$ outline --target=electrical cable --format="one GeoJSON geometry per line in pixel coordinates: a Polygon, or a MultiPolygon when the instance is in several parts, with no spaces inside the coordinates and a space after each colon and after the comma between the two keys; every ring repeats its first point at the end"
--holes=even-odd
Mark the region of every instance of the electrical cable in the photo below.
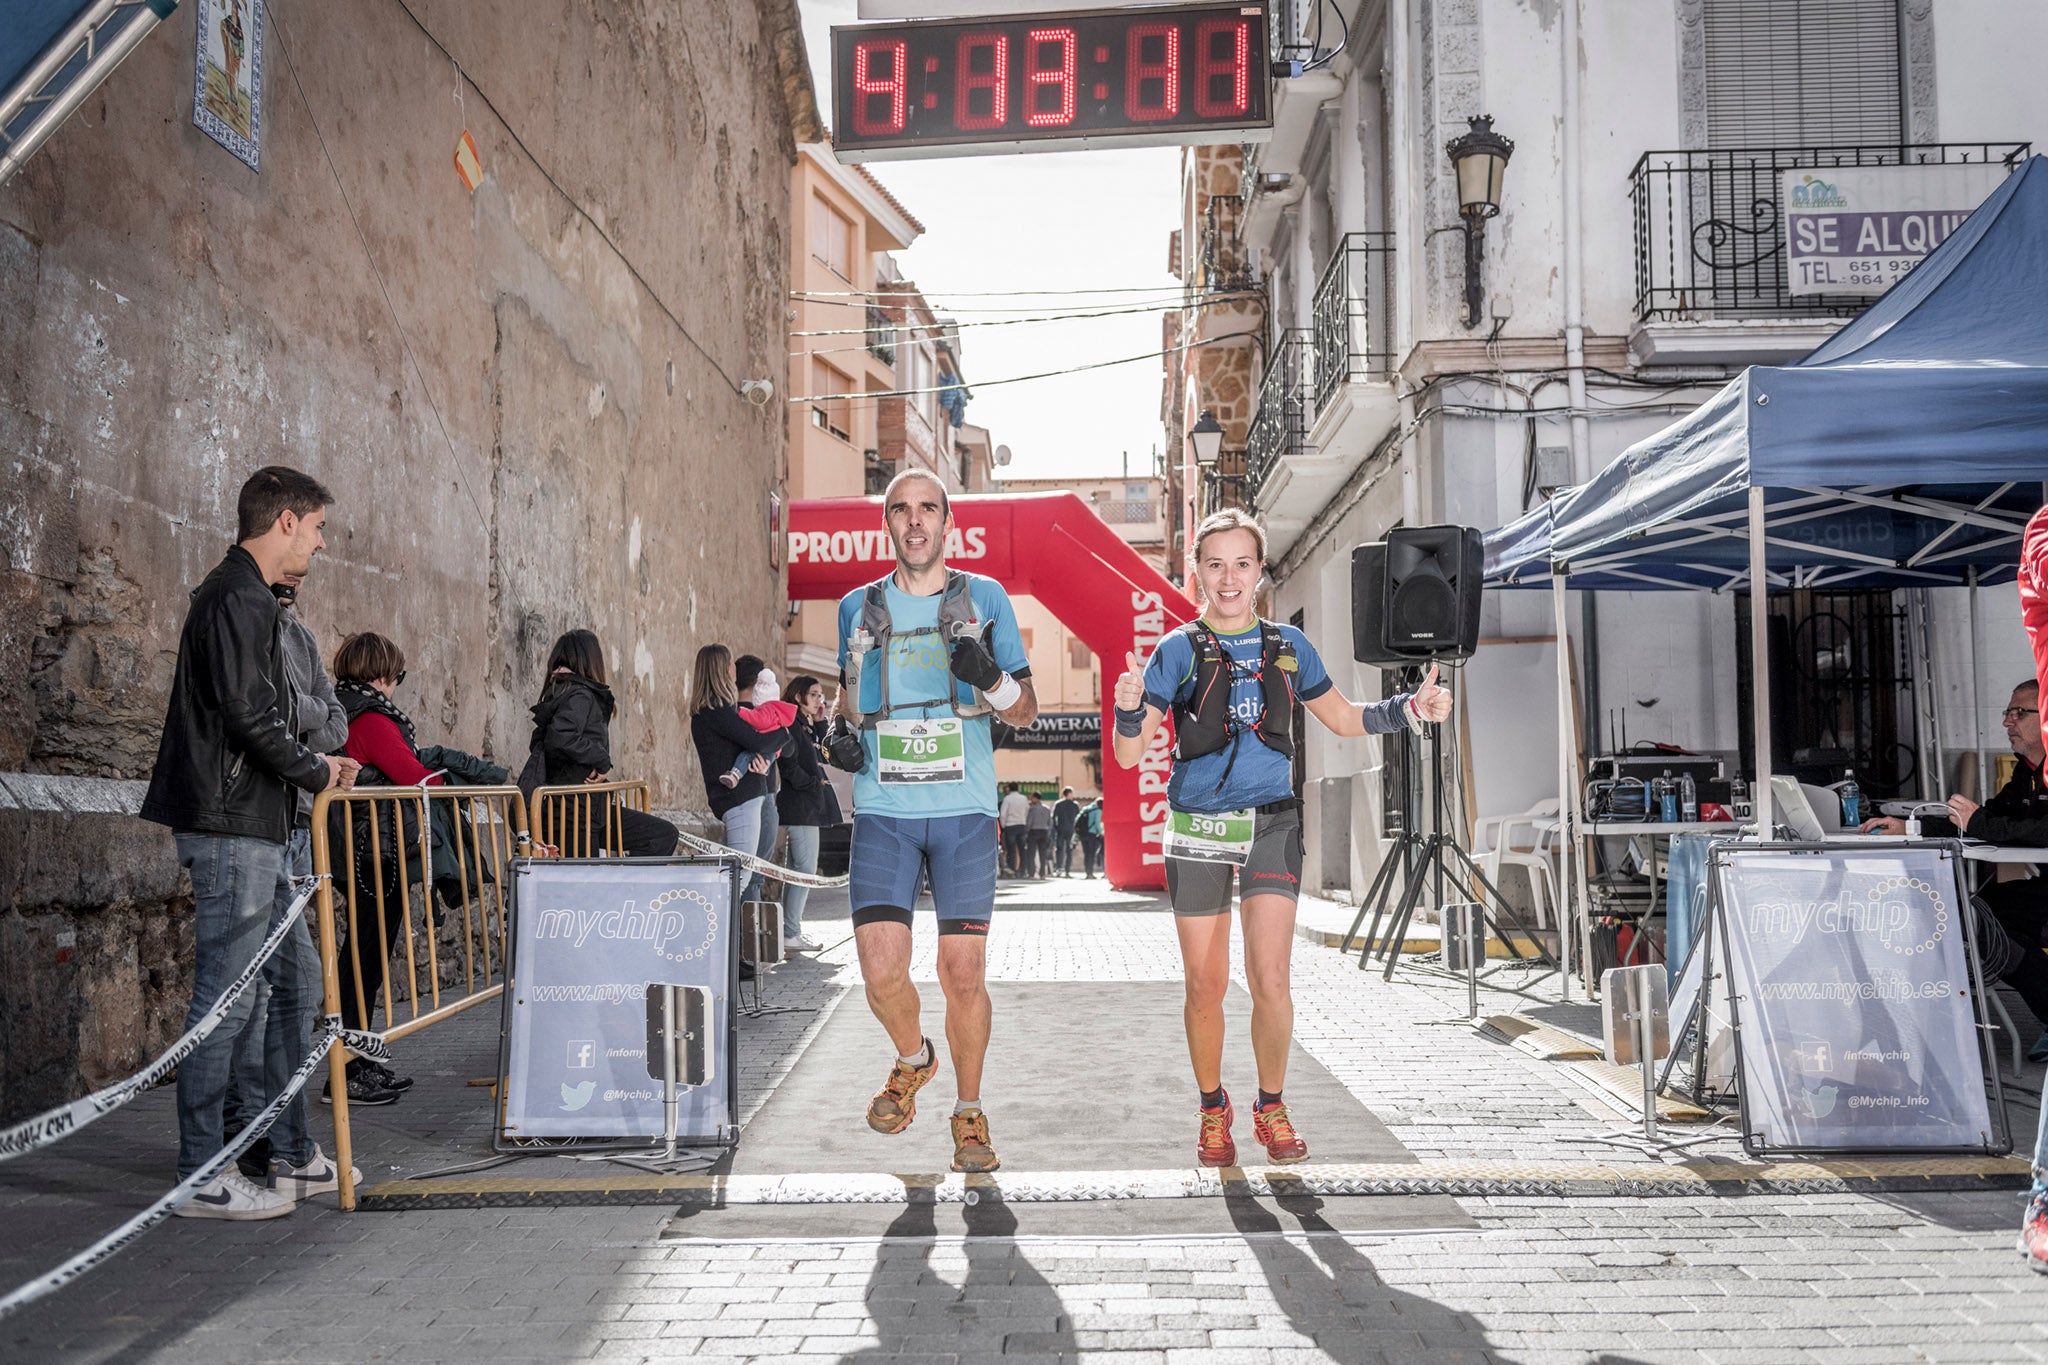
{"type": "MultiPolygon", "coordinates": [[[[1195,291],[1172,289],[1152,291],[1140,299],[1096,300],[1062,309],[1050,304],[1019,304],[1004,306],[949,306],[932,308],[934,316],[952,317],[957,314],[1001,314],[1037,313],[1047,316],[1081,316],[1096,308],[1110,305],[1135,311],[1188,308],[1226,299],[1249,300],[1262,297],[1258,290],[1223,290],[1195,291]]],[[[788,297],[796,302],[841,307],[908,311],[917,301],[932,306],[931,296],[910,297],[898,292],[881,300],[867,299],[817,298],[792,290],[788,297]]]]}
{"type": "MultiPolygon", "coordinates": [[[[1032,290],[1028,289],[969,291],[961,290],[919,291],[929,298],[1060,296],[1091,294],[1152,293],[1167,292],[1168,286],[1107,286],[1097,288],[1032,290]]],[[[888,290],[811,291],[790,290],[792,298],[802,296],[817,299],[840,298],[877,298],[900,297],[905,290],[899,288],[888,290]]]]}
{"type": "MultiPolygon", "coordinates": [[[[1186,303],[1178,300],[1167,303],[1140,305],[1095,311],[934,323],[895,320],[891,325],[900,330],[929,332],[939,337],[952,330],[1028,324],[1065,322],[1124,316],[1137,316],[1168,311],[1194,311],[1241,300],[1233,298],[1186,303]]],[[[793,330],[787,334],[792,337],[814,337],[870,334],[874,329],[863,327],[793,330]]]]}
{"type": "MultiPolygon", "coordinates": [[[[1240,332],[1199,340],[1183,345],[1100,362],[1095,362],[1034,374],[991,380],[977,380],[973,386],[978,389],[1028,382],[1163,358],[1207,346],[1234,340],[1256,339],[1256,332],[1240,332]]],[[[942,393],[954,386],[945,385],[920,388],[796,396],[787,399],[789,404],[868,400],[942,393]]]]}

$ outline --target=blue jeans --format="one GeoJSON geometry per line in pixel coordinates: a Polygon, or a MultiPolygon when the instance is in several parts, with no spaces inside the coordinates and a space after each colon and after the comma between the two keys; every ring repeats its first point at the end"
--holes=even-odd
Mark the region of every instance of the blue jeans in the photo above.
{"type": "MultiPolygon", "coordinates": [[[[236,1051],[234,1080],[227,1108],[231,1118],[252,1119],[284,1088],[308,1054],[321,999],[320,967],[307,913],[302,913],[268,962],[255,989],[263,993],[268,1006],[243,1034],[236,1051]]],[[[313,1146],[307,1131],[305,1093],[302,1089],[267,1132],[270,1155],[297,1167],[311,1161],[313,1146]]],[[[267,933],[273,932],[295,898],[290,878],[311,874],[310,832],[295,828],[286,846],[267,933]]]]}
{"type": "MultiPolygon", "coordinates": [[[[280,881],[286,874],[286,846],[254,838],[180,833],[175,836],[179,859],[193,883],[195,945],[193,995],[184,1027],[191,1028],[209,1011],[229,983],[254,959],[271,926],[280,881]]],[[[178,1176],[182,1181],[219,1153],[224,1144],[224,1109],[234,1077],[237,1046],[248,1029],[263,1029],[267,1014],[264,985],[260,979],[241,994],[212,1033],[177,1068],[177,1100],[180,1134],[178,1176]]]]}
{"type": "MultiPolygon", "coordinates": [[[[762,798],[760,833],[757,845],[756,856],[765,861],[773,862],[778,833],[780,829],[779,814],[774,795],[770,794],[762,798]]],[[[759,900],[763,894],[764,876],[757,871],[748,879],[743,900],[759,900]]]]}
{"type": "MultiPolygon", "coordinates": [[[[762,825],[762,813],[768,798],[762,796],[749,799],[729,809],[723,817],[724,831],[723,843],[738,852],[757,856],[762,825]]],[[[758,899],[760,879],[750,873],[743,875],[741,900],[758,899]]]]}
{"type": "MultiPolygon", "coordinates": [[[[819,861],[821,827],[812,825],[786,826],[789,837],[788,867],[793,871],[815,873],[819,861]]],[[[795,884],[785,884],[783,895],[783,924],[785,941],[792,941],[802,933],[802,917],[811,888],[795,884]]]]}

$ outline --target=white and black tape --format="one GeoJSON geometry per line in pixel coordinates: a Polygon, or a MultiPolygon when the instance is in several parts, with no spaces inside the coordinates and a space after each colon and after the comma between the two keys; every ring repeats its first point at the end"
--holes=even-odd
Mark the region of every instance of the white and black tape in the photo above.
{"type": "Polygon", "coordinates": [[[389,1061],[391,1055],[383,1035],[372,1032],[347,1029],[338,1015],[322,1016],[321,1026],[351,1052],[361,1057],[378,1062],[389,1061]]]}
{"type": "Polygon", "coordinates": [[[791,885],[813,888],[834,888],[847,886],[849,879],[846,875],[828,877],[800,872],[773,864],[752,855],[741,853],[727,846],[695,837],[687,833],[679,833],[682,844],[702,853],[736,858],[748,869],[791,885]]]}
{"type": "Polygon", "coordinates": [[[50,1144],[117,1109],[170,1076],[180,1062],[190,1056],[226,1016],[239,996],[250,986],[289,933],[317,887],[318,878],[296,878],[297,897],[256,954],[208,1010],[161,1055],[137,1073],[96,1092],[0,1130],[0,1162],[50,1144]]]}

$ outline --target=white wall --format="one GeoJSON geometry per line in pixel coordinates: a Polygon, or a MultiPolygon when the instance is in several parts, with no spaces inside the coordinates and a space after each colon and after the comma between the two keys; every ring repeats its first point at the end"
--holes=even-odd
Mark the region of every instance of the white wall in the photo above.
{"type": "Polygon", "coordinates": [[[1936,103],[1939,139],[1945,142],[2033,140],[2039,152],[2048,138],[2048,87],[2042,80],[2044,53],[2048,53],[2048,5],[2038,0],[1942,0],[1933,7],[1936,65],[1936,103]]]}

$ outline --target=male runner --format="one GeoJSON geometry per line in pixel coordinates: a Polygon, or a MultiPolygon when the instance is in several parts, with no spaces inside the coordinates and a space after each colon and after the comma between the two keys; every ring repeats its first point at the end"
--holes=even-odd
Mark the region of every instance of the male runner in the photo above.
{"type": "Polygon", "coordinates": [[[921,885],[929,885],[939,923],[938,974],[947,1003],[946,1034],[956,1075],[957,1100],[952,1117],[955,1171],[994,1171],[999,1165],[978,1096],[992,1013],[985,985],[985,946],[996,886],[998,853],[997,806],[990,713],[1012,726],[1028,726],[1038,713],[1028,662],[1008,596],[995,580],[948,570],[943,555],[953,523],[946,491],[932,474],[908,469],[892,479],[884,496],[885,523],[898,561],[891,576],[845,595],[839,607],[840,713],[827,744],[834,764],[856,771],[849,888],[856,944],[870,1005],[898,1050],[890,1076],[868,1106],[867,1121],[879,1133],[900,1133],[914,1120],[916,1094],[936,1073],[935,1049],[920,1030],[920,998],[909,977],[912,913],[921,885]]]}

